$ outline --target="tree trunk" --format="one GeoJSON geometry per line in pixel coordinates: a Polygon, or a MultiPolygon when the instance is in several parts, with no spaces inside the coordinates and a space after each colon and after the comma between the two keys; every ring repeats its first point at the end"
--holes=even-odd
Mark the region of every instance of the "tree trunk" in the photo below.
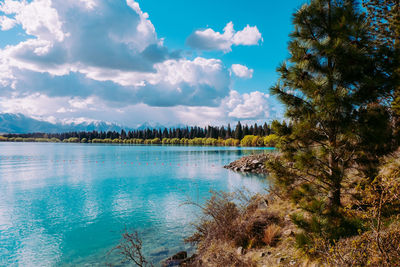
{"type": "MultiPolygon", "coordinates": [[[[336,214],[338,210],[341,205],[341,178],[342,176],[339,169],[339,165],[332,152],[329,156],[329,164],[331,172],[330,175],[330,180],[332,184],[331,191],[330,189],[329,196],[329,209],[332,214],[336,214]]],[[[334,147],[336,146],[336,142],[331,142],[331,146],[334,147]]]]}
{"type": "Polygon", "coordinates": [[[341,184],[339,183],[337,183],[332,189],[329,196],[329,209],[332,214],[336,214],[341,206],[341,184]]]}

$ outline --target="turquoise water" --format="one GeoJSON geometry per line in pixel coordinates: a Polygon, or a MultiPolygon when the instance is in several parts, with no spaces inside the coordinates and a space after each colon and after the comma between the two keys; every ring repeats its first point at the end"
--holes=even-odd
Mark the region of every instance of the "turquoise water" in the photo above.
{"type": "Polygon", "coordinates": [[[230,191],[243,187],[255,192],[263,191],[267,185],[262,178],[255,176],[243,176],[221,167],[245,154],[256,152],[263,153],[266,149],[214,147],[100,145],[94,144],[9,143],[0,143],[0,266],[57,266],[96,265],[103,266],[107,263],[118,263],[119,259],[116,254],[108,253],[119,242],[123,228],[137,230],[143,240],[144,254],[156,264],[162,259],[181,250],[194,250],[181,240],[192,232],[191,222],[196,221],[196,211],[193,206],[181,205],[189,197],[196,201],[202,202],[209,194],[209,189],[230,191]]]}

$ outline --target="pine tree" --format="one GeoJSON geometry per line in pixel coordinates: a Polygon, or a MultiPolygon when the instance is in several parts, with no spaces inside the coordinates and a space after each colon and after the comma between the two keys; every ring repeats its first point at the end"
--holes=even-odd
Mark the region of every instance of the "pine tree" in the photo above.
{"type": "Polygon", "coordinates": [[[227,130],[226,134],[225,139],[231,138],[232,134],[232,132],[231,128],[230,123],[228,123],[227,130]]]}
{"type": "Polygon", "coordinates": [[[263,126],[263,131],[265,136],[266,134],[266,136],[271,134],[271,132],[266,122],[265,122],[263,126]]]}
{"type": "Polygon", "coordinates": [[[121,131],[121,136],[120,134],[121,138],[122,139],[126,139],[127,136],[125,131],[123,128],[121,131]]]}
{"type": "Polygon", "coordinates": [[[384,45],[391,49],[400,49],[400,0],[363,0],[363,6],[367,9],[368,21],[372,27],[371,32],[375,39],[378,43],[378,45],[384,45]]]}
{"type": "MultiPolygon", "coordinates": [[[[374,61],[372,40],[365,22],[365,18],[358,9],[356,1],[348,0],[313,0],[308,4],[303,5],[294,16],[294,30],[289,43],[290,57],[287,63],[283,63],[278,69],[280,76],[278,83],[271,89],[271,93],[277,96],[286,107],[286,115],[289,120],[289,125],[273,122],[272,129],[280,138],[279,147],[283,155],[277,160],[271,160],[268,164],[271,174],[279,188],[284,191],[305,211],[311,214],[310,220],[298,217],[293,220],[309,232],[329,232],[329,237],[334,239],[347,234],[355,233],[357,227],[349,222],[342,213],[342,192],[344,184],[350,177],[350,173],[356,163],[363,159],[365,164],[369,164],[368,158],[362,158],[365,141],[365,124],[372,108],[377,106],[377,99],[387,92],[387,76],[378,69],[374,61]]],[[[376,109],[379,118],[387,121],[385,107],[376,109]]],[[[375,131],[386,131],[389,123],[381,123],[383,128],[375,131]]],[[[378,144],[370,143],[369,147],[376,148],[378,144]]]]}
{"type": "Polygon", "coordinates": [[[234,134],[234,138],[240,140],[243,138],[243,133],[242,126],[239,120],[238,122],[235,129],[234,134]]]}
{"type": "Polygon", "coordinates": [[[363,5],[367,11],[367,17],[371,27],[371,35],[373,35],[375,39],[375,43],[378,54],[376,58],[378,63],[381,63],[381,67],[391,74],[391,78],[394,84],[392,90],[391,108],[395,133],[400,140],[400,0],[363,0],[363,5]]]}

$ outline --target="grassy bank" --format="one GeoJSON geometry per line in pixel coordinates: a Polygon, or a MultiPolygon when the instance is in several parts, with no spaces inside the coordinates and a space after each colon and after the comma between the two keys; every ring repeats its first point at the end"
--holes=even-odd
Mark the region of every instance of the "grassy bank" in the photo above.
{"type": "Polygon", "coordinates": [[[56,143],[60,142],[67,143],[96,143],[119,144],[136,144],[165,145],[197,145],[220,146],[233,146],[256,147],[274,147],[277,141],[277,136],[273,134],[263,137],[262,136],[246,135],[242,140],[231,138],[226,139],[218,138],[195,138],[191,139],[187,138],[166,138],[142,139],[134,138],[130,139],[126,138],[124,139],[120,138],[112,139],[108,138],[102,139],[97,138],[89,140],[84,138],[73,137],[61,140],[56,138],[34,138],[10,137],[0,136],[0,142],[51,142],[56,143]]]}

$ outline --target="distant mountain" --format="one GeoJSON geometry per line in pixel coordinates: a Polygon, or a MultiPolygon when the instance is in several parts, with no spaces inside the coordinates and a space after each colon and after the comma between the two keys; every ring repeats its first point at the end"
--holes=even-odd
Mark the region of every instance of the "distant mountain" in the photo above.
{"type": "MultiPolygon", "coordinates": [[[[62,128],[67,129],[72,129],[72,131],[84,131],[88,132],[93,131],[104,131],[102,132],[112,131],[121,132],[122,128],[126,131],[129,131],[134,129],[128,127],[122,126],[118,124],[108,122],[100,121],[96,121],[94,122],[90,122],[72,123],[62,124],[62,128]]],[[[61,124],[57,124],[55,125],[59,125],[61,124]]]]}
{"type": "Polygon", "coordinates": [[[151,129],[159,129],[163,130],[167,128],[167,129],[172,128],[184,128],[189,127],[185,124],[171,124],[163,125],[159,123],[154,123],[146,122],[142,124],[140,124],[134,129],[140,130],[151,129]]]}
{"type": "Polygon", "coordinates": [[[119,125],[119,124],[102,121],[69,121],[54,123],[35,119],[22,114],[0,113],[0,133],[32,133],[36,132],[49,133],[55,133],[79,131],[84,131],[88,132],[93,131],[114,131],[119,132],[123,129],[126,131],[137,129],[138,130],[151,129],[159,129],[163,130],[166,128],[185,128],[188,126],[183,124],[178,124],[165,126],[159,123],[154,123],[146,122],[137,126],[136,128],[127,127],[119,125]]]}
{"type": "Polygon", "coordinates": [[[0,116],[0,133],[31,133],[36,132],[51,133],[55,133],[77,131],[115,131],[120,132],[123,128],[127,131],[132,130],[132,128],[126,127],[113,123],[106,122],[102,121],[82,122],[75,122],[53,123],[43,121],[28,117],[22,114],[18,114],[2,113],[0,116]]]}
{"type": "Polygon", "coordinates": [[[57,126],[53,124],[48,122],[42,121],[27,117],[21,114],[16,114],[4,113],[0,115],[0,133],[20,133],[37,132],[41,132],[52,133],[57,132],[57,126]]]}
{"type": "Polygon", "coordinates": [[[160,124],[161,123],[154,123],[146,122],[142,124],[140,124],[135,128],[138,130],[153,129],[157,129],[157,130],[159,129],[164,130],[166,127],[165,126],[160,124]]]}

